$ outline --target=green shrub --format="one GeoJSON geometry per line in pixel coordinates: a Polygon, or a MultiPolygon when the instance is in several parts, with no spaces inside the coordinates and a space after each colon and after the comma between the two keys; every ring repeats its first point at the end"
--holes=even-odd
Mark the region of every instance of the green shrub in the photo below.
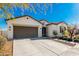
{"type": "Polygon", "coordinates": [[[53,32],[53,36],[54,34],[56,38],[58,34],[57,31],[54,30],[53,32]]]}
{"type": "Polygon", "coordinates": [[[66,30],[63,32],[63,36],[69,38],[69,34],[71,34],[67,31],[69,30],[66,30]]]}
{"type": "Polygon", "coordinates": [[[6,38],[0,35],[0,49],[1,49],[7,40],[6,38]]]}
{"type": "Polygon", "coordinates": [[[79,41],[79,35],[76,35],[74,39],[74,40],[79,41]]]}

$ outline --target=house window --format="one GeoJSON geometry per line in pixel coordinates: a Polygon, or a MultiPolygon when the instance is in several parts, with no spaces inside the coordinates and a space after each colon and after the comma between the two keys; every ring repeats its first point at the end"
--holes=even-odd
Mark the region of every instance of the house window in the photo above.
{"type": "Polygon", "coordinates": [[[63,33],[66,29],[64,26],[60,26],[60,33],[63,33]]]}

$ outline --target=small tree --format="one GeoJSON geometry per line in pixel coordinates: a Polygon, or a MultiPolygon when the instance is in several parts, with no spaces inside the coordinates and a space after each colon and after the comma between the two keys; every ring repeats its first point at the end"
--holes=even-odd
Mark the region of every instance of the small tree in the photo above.
{"type": "Polygon", "coordinates": [[[56,30],[54,30],[53,33],[53,34],[56,38],[58,34],[56,30]]]}
{"type": "Polygon", "coordinates": [[[68,30],[70,34],[70,38],[71,38],[73,42],[74,40],[75,31],[74,33],[75,27],[71,28],[68,29],[70,30],[68,30]]]}

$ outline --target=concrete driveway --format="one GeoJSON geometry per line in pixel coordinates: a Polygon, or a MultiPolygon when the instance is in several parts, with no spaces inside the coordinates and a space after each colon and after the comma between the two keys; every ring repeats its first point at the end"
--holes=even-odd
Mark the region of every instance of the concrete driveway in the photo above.
{"type": "Polygon", "coordinates": [[[67,56],[68,54],[68,56],[72,55],[70,56],[75,55],[79,55],[79,49],[76,49],[70,46],[57,42],[53,40],[47,39],[42,39],[34,38],[36,39],[32,38],[34,39],[28,38],[26,39],[19,39],[12,41],[14,42],[13,45],[13,55],[16,56],[67,56]]]}

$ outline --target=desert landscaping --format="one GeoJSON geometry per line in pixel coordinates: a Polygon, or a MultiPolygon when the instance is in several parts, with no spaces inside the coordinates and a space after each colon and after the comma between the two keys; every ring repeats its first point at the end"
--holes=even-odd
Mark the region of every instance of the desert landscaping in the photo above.
{"type": "Polygon", "coordinates": [[[12,47],[13,43],[11,40],[9,40],[3,36],[1,34],[0,36],[0,56],[12,56],[12,52],[13,48],[12,49],[13,45],[12,47]]]}

